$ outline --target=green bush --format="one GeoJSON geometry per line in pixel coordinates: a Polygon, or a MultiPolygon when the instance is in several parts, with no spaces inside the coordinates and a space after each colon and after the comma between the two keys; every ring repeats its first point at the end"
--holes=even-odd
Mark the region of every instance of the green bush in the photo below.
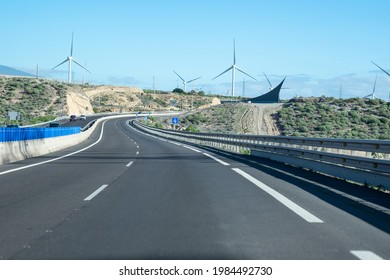
{"type": "Polygon", "coordinates": [[[199,131],[194,125],[190,124],[185,130],[189,132],[199,132],[199,131]]]}
{"type": "Polygon", "coordinates": [[[366,100],[361,98],[339,99],[321,97],[323,98],[310,98],[306,99],[302,98],[291,100],[282,107],[274,116],[283,135],[311,137],[363,138],[382,139],[387,139],[390,129],[390,104],[380,100],[366,100]]]}

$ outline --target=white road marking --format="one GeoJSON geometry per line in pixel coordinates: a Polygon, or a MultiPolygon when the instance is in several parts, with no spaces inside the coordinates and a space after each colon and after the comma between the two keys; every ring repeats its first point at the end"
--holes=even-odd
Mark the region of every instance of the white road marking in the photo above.
{"type": "Polygon", "coordinates": [[[130,161],[126,166],[126,167],[130,167],[133,163],[133,161],[130,161]]]}
{"type": "MultiPolygon", "coordinates": [[[[198,150],[189,146],[171,140],[167,140],[163,138],[159,137],[149,134],[142,132],[134,128],[128,123],[127,124],[129,127],[137,132],[149,137],[151,137],[161,141],[167,142],[183,147],[194,151],[198,153],[200,153],[202,152],[198,150]]],[[[219,160],[213,157],[213,159],[218,160],[216,161],[223,162],[219,160]]],[[[230,164],[224,163],[222,164],[227,165],[229,165],[230,164]]]]}
{"type": "Polygon", "coordinates": [[[266,185],[250,175],[243,171],[237,168],[232,168],[232,170],[236,172],[248,180],[267,193],[273,197],[305,220],[310,223],[323,223],[323,221],[312,214],[284,196],[266,185]]]}
{"type": "Polygon", "coordinates": [[[6,174],[18,171],[36,166],[37,166],[52,162],[77,154],[86,150],[92,147],[100,142],[102,138],[104,129],[104,126],[107,120],[103,122],[101,131],[100,136],[98,140],[92,144],[84,148],[74,152],[55,158],[37,163],[21,167],[5,171],[1,172],[0,171],[0,176],[6,174]]]}
{"type": "Polygon", "coordinates": [[[205,153],[202,154],[213,159],[218,162],[222,164],[222,165],[229,166],[230,164],[223,161],[209,154],[205,153]]]}
{"type": "Polygon", "coordinates": [[[137,146],[137,149],[139,149],[139,146],[137,146]]]}
{"type": "Polygon", "coordinates": [[[370,251],[360,250],[351,250],[350,252],[358,258],[362,260],[382,260],[384,259],[374,253],[370,251]]]}
{"type": "Polygon", "coordinates": [[[94,192],[90,195],[83,200],[85,201],[90,201],[92,199],[107,187],[109,185],[103,185],[94,192]]]}
{"type": "Polygon", "coordinates": [[[174,141],[168,141],[169,143],[179,146],[184,146],[182,144],[174,141]]]}
{"type": "Polygon", "coordinates": [[[137,151],[136,154],[137,156],[139,153],[139,151],[137,151]]]}
{"type": "Polygon", "coordinates": [[[192,150],[198,153],[200,153],[202,152],[198,150],[189,146],[183,145],[182,146],[182,147],[192,150]]]}

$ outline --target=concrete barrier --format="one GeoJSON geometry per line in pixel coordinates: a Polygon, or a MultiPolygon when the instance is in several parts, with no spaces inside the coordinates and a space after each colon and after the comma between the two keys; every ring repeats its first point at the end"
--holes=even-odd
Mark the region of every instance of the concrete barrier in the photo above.
{"type": "Polygon", "coordinates": [[[39,156],[58,151],[78,144],[88,139],[91,134],[94,130],[96,126],[87,131],[76,134],[65,136],[47,138],[32,140],[21,141],[7,142],[0,142],[0,164],[10,163],[28,158],[39,156]]]}

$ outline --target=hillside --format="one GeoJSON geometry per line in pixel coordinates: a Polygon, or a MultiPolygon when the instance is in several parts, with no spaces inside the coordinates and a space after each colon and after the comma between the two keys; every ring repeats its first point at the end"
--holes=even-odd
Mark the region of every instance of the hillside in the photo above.
{"type": "Polygon", "coordinates": [[[0,76],[0,126],[8,123],[7,117],[9,111],[19,111],[22,117],[18,124],[24,125],[51,120],[60,116],[64,116],[86,114],[90,115],[95,113],[110,112],[158,111],[175,110],[186,110],[192,107],[195,109],[201,107],[220,103],[214,98],[196,94],[176,94],[165,92],[145,92],[141,89],[133,87],[80,85],[69,84],[50,80],[18,77],[10,77],[0,76]]]}
{"type": "MultiPolygon", "coordinates": [[[[198,132],[211,132],[268,135],[276,135],[310,137],[329,138],[374,139],[390,139],[390,103],[377,99],[373,100],[357,98],[348,99],[322,98],[301,98],[293,99],[285,103],[275,104],[247,104],[243,103],[231,104],[225,104],[188,114],[180,118],[180,129],[198,132]]],[[[157,120],[157,126],[170,127],[169,119],[159,125],[157,120]]]]}
{"type": "Polygon", "coordinates": [[[377,99],[372,100],[359,98],[342,99],[328,98],[323,97],[321,98],[304,98],[292,99],[287,103],[273,116],[278,125],[282,135],[292,136],[315,137],[342,138],[377,139],[390,139],[390,103],[377,99]]]}
{"type": "Polygon", "coordinates": [[[15,111],[20,112],[22,118],[19,124],[26,124],[49,120],[61,115],[63,115],[66,105],[66,99],[67,87],[59,83],[47,80],[16,77],[0,77],[0,125],[7,123],[7,116],[9,111],[15,111]]]}
{"type": "MultiPolygon", "coordinates": [[[[8,123],[7,116],[9,111],[19,111],[23,118],[17,123],[24,125],[51,120],[59,116],[101,113],[102,112],[124,112],[181,110],[189,112],[180,117],[180,129],[185,129],[191,131],[273,135],[337,138],[379,139],[390,139],[390,103],[377,99],[373,100],[360,98],[340,99],[322,97],[318,98],[296,98],[280,104],[248,104],[244,103],[228,104],[221,104],[218,98],[195,93],[190,94],[180,93],[145,91],[135,87],[76,85],[42,79],[0,76],[0,126],[8,123]]],[[[170,127],[169,120],[155,120],[155,125],[170,127]]]]}

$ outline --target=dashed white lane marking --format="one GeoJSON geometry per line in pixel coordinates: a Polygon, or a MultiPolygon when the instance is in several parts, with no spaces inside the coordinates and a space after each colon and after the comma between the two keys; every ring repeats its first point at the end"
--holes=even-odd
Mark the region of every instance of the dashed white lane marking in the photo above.
{"type": "Polygon", "coordinates": [[[139,146],[137,144],[137,149],[139,149],[139,146]]]}
{"type": "MultiPolygon", "coordinates": [[[[148,134],[135,129],[127,123],[128,126],[139,133],[143,134],[147,136],[152,137],[161,141],[166,142],[189,149],[198,153],[201,153],[201,151],[186,145],[170,140],[163,139],[163,138],[148,134]]],[[[213,156],[206,153],[202,153],[205,155],[226,166],[229,166],[230,164],[223,161],[213,156]]],[[[138,155],[138,152],[137,153],[138,155]]]]}
{"type": "Polygon", "coordinates": [[[133,163],[133,161],[130,161],[126,166],[126,167],[130,167],[133,163]]]}
{"type": "Polygon", "coordinates": [[[360,250],[350,250],[351,254],[352,254],[358,258],[362,260],[382,260],[384,259],[374,253],[370,251],[360,250]]]}
{"type": "Polygon", "coordinates": [[[137,151],[136,154],[137,156],[139,153],[139,151],[137,151]]]}
{"type": "Polygon", "coordinates": [[[103,185],[94,192],[90,195],[83,200],[85,201],[90,201],[92,199],[107,187],[109,185],[103,185]]]}
{"type": "Polygon", "coordinates": [[[312,214],[284,196],[266,185],[250,175],[243,171],[238,168],[232,168],[232,170],[236,172],[248,180],[267,193],[273,197],[284,205],[292,211],[310,223],[323,223],[323,221],[312,214]]]}
{"type": "Polygon", "coordinates": [[[202,154],[204,155],[211,158],[216,161],[222,164],[222,165],[229,166],[230,164],[223,161],[209,154],[205,153],[202,154]]]}
{"type": "Polygon", "coordinates": [[[37,163],[21,167],[5,171],[1,172],[0,171],[0,175],[2,175],[25,169],[41,165],[59,160],[77,154],[86,150],[92,147],[100,142],[102,138],[103,134],[104,128],[106,121],[104,121],[102,125],[101,132],[98,140],[92,144],[84,148],[74,152],[55,158],[37,163]]]}

